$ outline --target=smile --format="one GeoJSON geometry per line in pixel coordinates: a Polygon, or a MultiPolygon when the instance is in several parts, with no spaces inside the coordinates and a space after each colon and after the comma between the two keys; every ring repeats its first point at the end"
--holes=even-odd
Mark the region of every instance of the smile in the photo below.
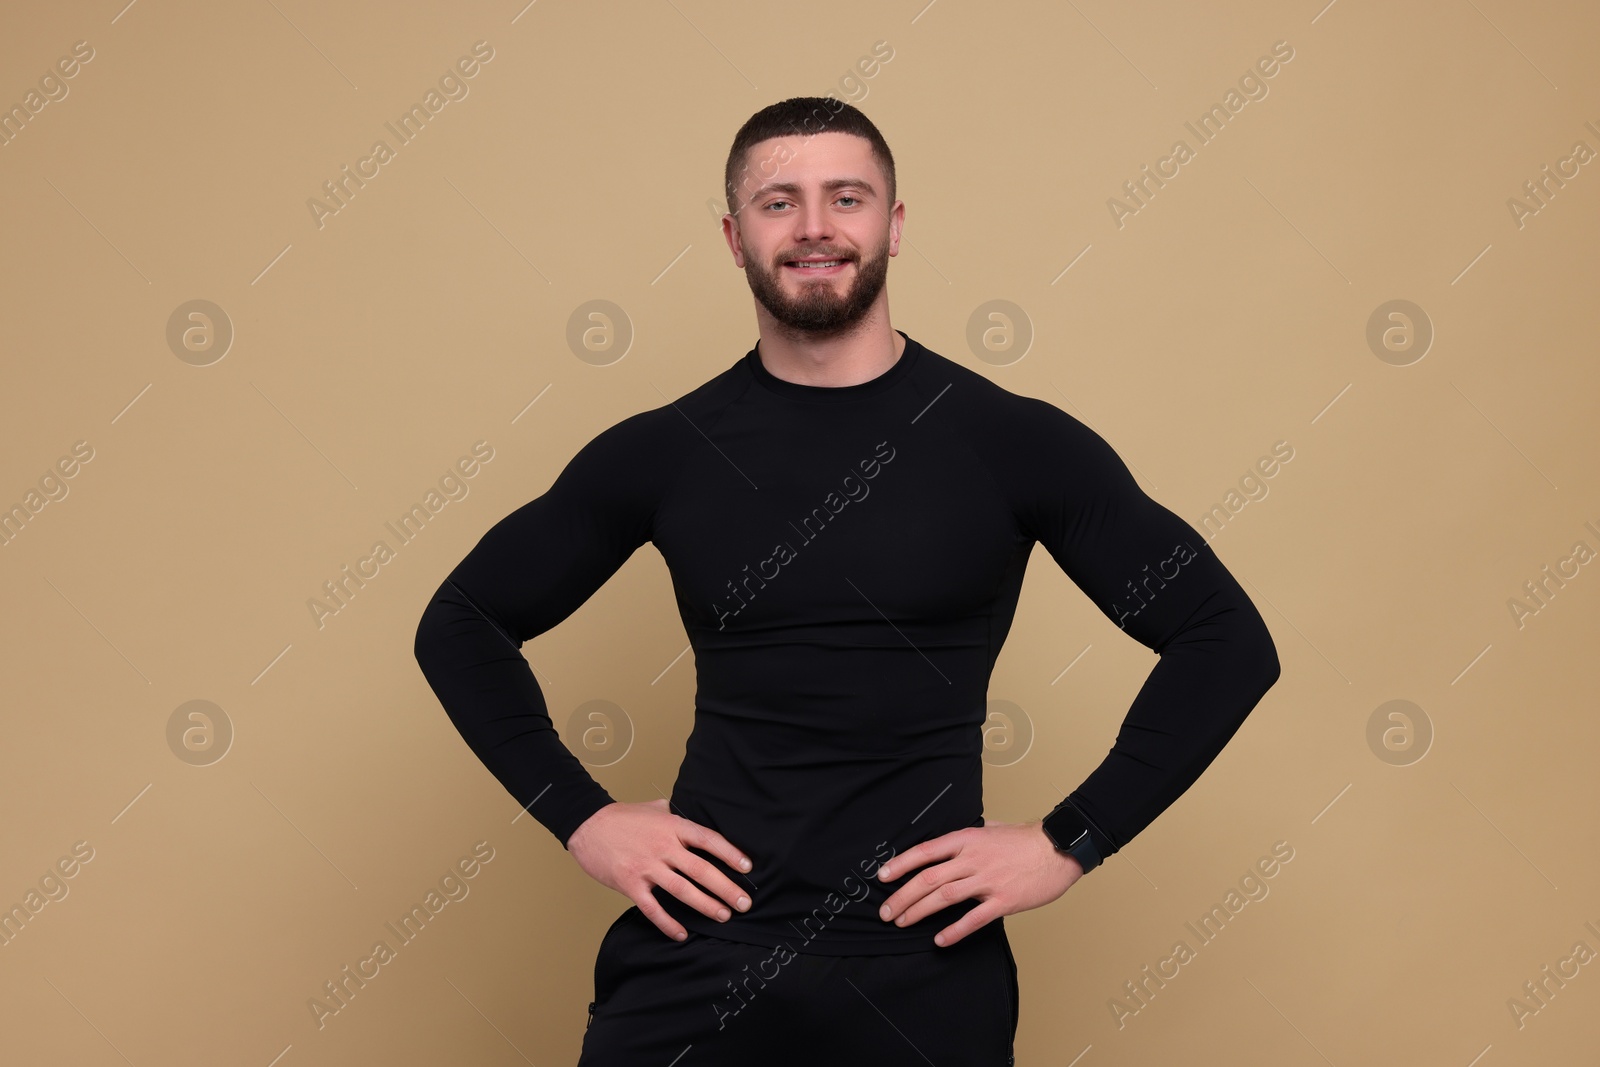
{"type": "Polygon", "coordinates": [[[842,271],[849,261],[841,259],[832,260],[802,261],[790,261],[785,264],[786,268],[799,272],[823,276],[832,275],[842,271]]]}

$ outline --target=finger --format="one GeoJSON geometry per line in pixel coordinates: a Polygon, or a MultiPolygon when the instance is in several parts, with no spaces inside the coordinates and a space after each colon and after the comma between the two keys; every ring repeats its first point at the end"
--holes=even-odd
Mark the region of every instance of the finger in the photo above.
{"type": "Polygon", "coordinates": [[[909,906],[895,921],[897,925],[904,926],[920,921],[924,917],[960,901],[974,896],[986,886],[983,880],[977,877],[967,877],[944,882],[909,906]]]}
{"type": "Polygon", "coordinates": [[[667,936],[678,941],[686,940],[687,934],[685,928],[669,915],[652,894],[646,891],[636,898],[631,898],[642,914],[667,936]]]}
{"type": "Polygon", "coordinates": [[[675,866],[706,889],[720,897],[738,911],[747,911],[752,904],[746,892],[707,860],[685,850],[678,858],[675,866]]]}
{"type": "Polygon", "coordinates": [[[947,859],[959,853],[962,846],[961,831],[956,831],[920,843],[881,865],[876,873],[881,882],[891,881],[909,871],[925,865],[935,860],[947,859]]]}
{"type": "Polygon", "coordinates": [[[731,913],[726,906],[703,891],[691,881],[675,870],[668,868],[662,878],[655,883],[684,903],[712,919],[721,922],[731,917],[731,913]]]}
{"type": "Polygon", "coordinates": [[[716,855],[732,868],[747,872],[751,869],[754,861],[734,846],[720,832],[685,818],[679,824],[679,837],[684,843],[716,855]]]}
{"type": "Polygon", "coordinates": [[[935,943],[941,947],[951,946],[994,919],[1001,913],[1001,907],[993,898],[989,898],[955,922],[934,936],[935,943]]]}
{"type": "Polygon", "coordinates": [[[966,877],[974,873],[972,864],[952,859],[923,869],[890,895],[879,909],[879,916],[886,921],[894,920],[914,904],[921,900],[943,883],[966,877]]]}

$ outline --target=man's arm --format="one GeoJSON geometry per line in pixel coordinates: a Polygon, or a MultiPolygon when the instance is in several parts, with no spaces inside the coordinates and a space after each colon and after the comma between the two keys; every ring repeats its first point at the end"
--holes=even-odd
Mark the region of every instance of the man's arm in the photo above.
{"type": "Polygon", "coordinates": [[[585,819],[614,800],[558,737],[537,680],[519,650],[523,642],[551,628],[573,613],[648,539],[654,506],[649,478],[626,448],[628,419],[585,444],[545,493],[498,521],[450,573],[424,609],[415,637],[414,653],[424,675],[466,743],[510,793],[566,847],[569,836],[585,819]]]}
{"type": "Polygon", "coordinates": [[[1209,766],[1281,673],[1273,639],[1253,603],[1196,530],[1143,492],[1109,443],[1082,423],[1043,401],[1044,441],[1024,517],[1037,541],[1108,618],[1160,657],[1132,703],[1108,756],[1067,798],[1087,817],[1091,837],[1102,859],[1118,851],[1183,794],[1209,766]]]}

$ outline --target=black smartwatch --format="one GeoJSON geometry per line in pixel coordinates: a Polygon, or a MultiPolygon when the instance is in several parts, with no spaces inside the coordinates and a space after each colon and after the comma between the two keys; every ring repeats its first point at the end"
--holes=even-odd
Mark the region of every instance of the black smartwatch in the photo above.
{"type": "Polygon", "coordinates": [[[1073,857],[1087,873],[1103,861],[1089,833],[1087,818],[1068,799],[1064,799],[1043,820],[1043,830],[1057,850],[1073,857]]]}

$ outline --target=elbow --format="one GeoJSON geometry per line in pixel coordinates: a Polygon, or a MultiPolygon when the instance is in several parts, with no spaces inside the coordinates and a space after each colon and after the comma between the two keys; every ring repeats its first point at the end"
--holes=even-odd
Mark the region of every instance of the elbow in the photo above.
{"type": "Polygon", "coordinates": [[[1234,615],[1229,618],[1232,624],[1225,641],[1225,650],[1220,653],[1221,669],[1228,681],[1228,685],[1253,708],[1277,682],[1281,675],[1281,665],[1273,637],[1265,622],[1258,613],[1252,611],[1246,616],[1234,615]]]}
{"type": "Polygon", "coordinates": [[[1274,686],[1281,676],[1281,666],[1273,638],[1263,622],[1260,626],[1259,637],[1252,655],[1252,664],[1257,688],[1262,696],[1274,686]]]}
{"type": "Polygon", "coordinates": [[[413,656],[420,666],[424,664],[427,642],[428,619],[425,612],[416,629],[413,640],[413,656]]]}
{"type": "Polygon", "coordinates": [[[1240,677],[1245,680],[1256,702],[1260,700],[1281,677],[1281,665],[1272,633],[1257,608],[1246,598],[1242,611],[1230,612],[1227,616],[1231,624],[1230,643],[1234,645],[1231,658],[1240,677]]]}
{"type": "Polygon", "coordinates": [[[1209,614],[1192,619],[1171,638],[1165,646],[1153,646],[1161,655],[1184,644],[1213,656],[1219,676],[1226,679],[1229,687],[1247,691],[1258,701],[1281,677],[1281,666],[1272,634],[1259,612],[1241,592],[1239,600],[1220,598],[1209,614]]]}
{"type": "Polygon", "coordinates": [[[438,627],[440,623],[440,600],[436,592],[424,609],[419,619],[413,638],[413,656],[426,674],[430,655],[438,647],[438,627]]]}

